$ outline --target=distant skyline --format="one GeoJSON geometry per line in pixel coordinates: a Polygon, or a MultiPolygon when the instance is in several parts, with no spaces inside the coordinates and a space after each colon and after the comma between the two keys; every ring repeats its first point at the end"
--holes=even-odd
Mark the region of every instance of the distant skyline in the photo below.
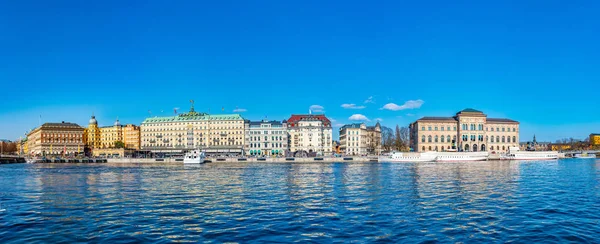
{"type": "Polygon", "coordinates": [[[0,41],[3,57],[0,61],[1,98],[5,106],[0,107],[0,139],[16,139],[40,123],[67,121],[86,126],[91,115],[95,114],[100,125],[112,125],[117,117],[123,123],[139,124],[148,116],[166,116],[189,111],[189,100],[194,99],[196,111],[215,113],[239,113],[247,119],[288,119],[291,114],[324,113],[333,121],[335,139],[340,125],[363,121],[370,125],[379,121],[386,127],[405,126],[423,116],[450,116],[467,107],[481,110],[490,117],[509,118],[521,122],[520,140],[529,142],[535,133],[539,141],[553,141],[569,137],[583,139],[591,133],[600,133],[600,100],[594,92],[600,88],[600,20],[597,16],[600,6],[598,1],[462,1],[458,2],[438,1],[403,2],[399,1],[308,1],[298,2],[276,1],[107,1],[98,2],[80,1],[8,1],[0,3],[0,41]]]}

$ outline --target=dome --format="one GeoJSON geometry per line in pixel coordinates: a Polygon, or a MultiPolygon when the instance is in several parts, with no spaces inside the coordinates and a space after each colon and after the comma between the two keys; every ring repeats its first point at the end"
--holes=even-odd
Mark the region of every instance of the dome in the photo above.
{"type": "Polygon", "coordinates": [[[97,119],[96,121],[95,116],[91,116],[91,119],[89,120],[89,124],[96,124],[97,126],[97,119]]]}
{"type": "Polygon", "coordinates": [[[117,119],[114,124],[114,126],[120,126],[121,125],[119,120],[117,119]]]}

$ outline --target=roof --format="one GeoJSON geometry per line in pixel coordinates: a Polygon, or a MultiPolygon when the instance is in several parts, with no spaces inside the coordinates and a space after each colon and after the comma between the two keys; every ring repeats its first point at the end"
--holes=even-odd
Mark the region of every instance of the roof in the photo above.
{"type": "Polygon", "coordinates": [[[67,128],[71,127],[76,128],[83,128],[77,124],[68,122],[62,122],[60,123],[44,123],[41,127],[45,128],[48,127],[60,127],[67,128]]]}
{"type": "Polygon", "coordinates": [[[348,124],[341,127],[340,130],[352,128],[360,128],[362,124],[360,123],[355,123],[351,124],[348,124]]]}
{"type": "Polygon", "coordinates": [[[249,121],[248,119],[248,122],[251,126],[254,125],[268,124],[275,125],[282,125],[282,123],[283,122],[274,120],[270,121],[249,121]]]}
{"type": "Polygon", "coordinates": [[[464,113],[484,113],[481,111],[470,108],[467,108],[462,110],[458,113],[466,112],[464,113]]]}
{"type": "Polygon", "coordinates": [[[291,128],[295,126],[297,122],[302,121],[321,121],[325,127],[331,127],[331,123],[329,119],[324,115],[314,115],[310,114],[306,115],[292,115],[291,116],[287,121],[291,128]]]}
{"type": "Polygon", "coordinates": [[[590,134],[590,136],[600,136],[600,134],[598,133],[594,133],[590,134]]]}
{"type": "Polygon", "coordinates": [[[209,121],[218,120],[244,120],[239,114],[221,114],[211,115],[204,113],[200,113],[192,111],[187,113],[180,114],[176,116],[164,117],[160,117],[146,118],[141,124],[150,123],[163,123],[168,122],[189,121],[205,121],[211,120],[209,121]]]}
{"type": "Polygon", "coordinates": [[[421,117],[423,118],[416,120],[419,121],[450,121],[455,122],[457,121],[456,118],[452,117],[421,117]]]}
{"type": "Polygon", "coordinates": [[[503,118],[486,118],[487,122],[505,123],[520,123],[514,120],[503,118]]]}

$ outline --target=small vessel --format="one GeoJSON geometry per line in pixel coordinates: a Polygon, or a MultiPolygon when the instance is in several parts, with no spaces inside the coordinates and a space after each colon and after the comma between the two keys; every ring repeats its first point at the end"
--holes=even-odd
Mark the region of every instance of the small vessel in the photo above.
{"type": "Polygon", "coordinates": [[[439,152],[438,151],[437,156],[435,161],[440,162],[453,162],[474,161],[484,161],[488,160],[489,154],[489,152],[485,151],[483,152],[439,152]]]}
{"type": "Polygon", "coordinates": [[[585,159],[589,159],[593,158],[594,159],[596,158],[596,154],[586,153],[582,153],[580,154],[576,154],[575,153],[574,158],[585,159]]]}
{"type": "Polygon", "coordinates": [[[389,155],[385,156],[380,156],[379,158],[379,162],[430,162],[435,161],[437,155],[436,152],[413,153],[399,152],[393,152],[389,155]]]}
{"type": "Polygon", "coordinates": [[[509,150],[507,154],[502,156],[501,157],[502,160],[555,160],[559,158],[558,152],[554,151],[522,151],[517,147],[509,147],[509,150]]]}
{"type": "Polygon", "coordinates": [[[196,149],[195,149],[188,152],[184,155],[184,164],[201,164],[205,162],[205,154],[203,151],[196,149]]]}

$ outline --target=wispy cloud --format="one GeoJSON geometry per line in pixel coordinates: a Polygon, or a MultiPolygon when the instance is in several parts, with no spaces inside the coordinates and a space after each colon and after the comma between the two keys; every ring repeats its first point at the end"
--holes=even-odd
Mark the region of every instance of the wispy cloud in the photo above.
{"type": "Polygon", "coordinates": [[[411,117],[415,116],[415,114],[409,113],[407,114],[406,115],[406,116],[411,117]]]}
{"type": "Polygon", "coordinates": [[[376,118],[373,120],[380,122],[384,121],[383,120],[382,118],[376,118]]]}
{"type": "Polygon", "coordinates": [[[375,103],[374,98],[375,97],[371,96],[366,100],[365,99],[364,103],[375,103]]]}
{"type": "Polygon", "coordinates": [[[366,107],[364,106],[358,106],[355,104],[342,104],[341,107],[345,109],[363,109],[366,107]]]}
{"type": "Polygon", "coordinates": [[[348,118],[350,119],[348,120],[355,121],[370,121],[367,117],[361,114],[354,114],[348,118]]]}
{"type": "Polygon", "coordinates": [[[394,103],[389,103],[385,105],[380,109],[382,110],[386,110],[397,111],[409,109],[417,109],[419,108],[423,105],[424,101],[419,99],[420,100],[411,100],[407,101],[402,105],[398,105],[394,103]]]}
{"type": "Polygon", "coordinates": [[[233,112],[238,113],[247,112],[247,109],[241,108],[237,108],[233,110],[233,112]]]}
{"type": "Polygon", "coordinates": [[[323,113],[324,111],[324,107],[320,105],[312,105],[308,108],[313,112],[319,113],[323,113]]]}
{"type": "Polygon", "coordinates": [[[340,123],[335,123],[334,122],[333,127],[337,127],[338,128],[344,126],[344,124],[340,123]]]}

